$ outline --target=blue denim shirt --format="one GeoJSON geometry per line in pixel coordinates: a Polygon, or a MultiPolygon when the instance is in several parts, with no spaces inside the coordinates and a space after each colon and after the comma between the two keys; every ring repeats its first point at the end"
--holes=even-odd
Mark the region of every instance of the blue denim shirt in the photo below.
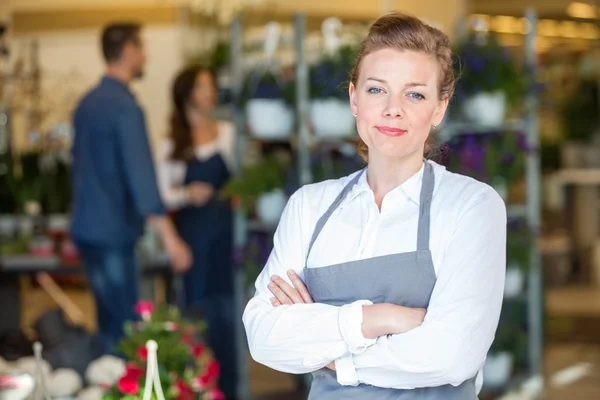
{"type": "Polygon", "coordinates": [[[73,205],[71,227],[71,235],[75,241],[105,245],[120,245],[133,243],[142,233],[146,216],[166,214],[158,189],[155,170],[143,113],[127,86],[114,78],[104,77],[99,84],[85,95],[78,105],[74,113],[74,127],[75,133],[73,147],[72,183],[73,205]]]}

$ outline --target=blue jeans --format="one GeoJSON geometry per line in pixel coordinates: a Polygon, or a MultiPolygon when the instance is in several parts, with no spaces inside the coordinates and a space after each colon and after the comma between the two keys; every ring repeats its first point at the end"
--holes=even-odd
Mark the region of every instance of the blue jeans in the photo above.
{"type": "Polygon", "coordinates": [[[106,246],[77,242],[76,245],[83,261],[88,282],[94,294],[96,306],[98,335],[102,348],[102,353],[116,355],[115,347],[124,336],[123,327],[125,322],[137,319],[134,309],[139,297],[139,273],[138,264],[135,252],[134,244],[119,246],[106,246]]]}

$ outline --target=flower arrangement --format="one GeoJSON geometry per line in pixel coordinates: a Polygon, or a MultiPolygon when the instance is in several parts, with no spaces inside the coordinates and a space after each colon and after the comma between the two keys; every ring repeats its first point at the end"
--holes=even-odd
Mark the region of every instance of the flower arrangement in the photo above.
{"type": "Polygon", "coordinates": [[[242,90],[241,97],[242,105],[251,99],[266,99],[273,100],[280,99],[284,100],[286,104],[291,105],[295,103],[295,81],[285,73],[279,74],[269,71],[267,71],[262,74],[256,72],[248,74],[246,78],[242,90]]]}
{"type": "Polygon", "coordinates": [[[338,52],[333,55],[326,56],[319,62],[310,67],[309,73],[310,99],[317,99],[336,98],[342,100],[348,100],[348,90],[344,85],[348,83],[350,70],[356,56],[356,48],[352,46],[348,45],[340,48],[338,52]]]}
{"type": "Polygon", "coordinates": [[[204,323],[193,323],[182,318],[177,308],[170,306],[156,307],[152,302],[140,301],[136,306],[136,312],[141,320],[128,322],[125,327],[125,337],[119,344],[117,350],[123,353],[128,361],[124,374],[113,387],[108,388],[102,400],[142,400],[148,359],[146,344],[150,339],[158,343],[157,361],[160,380],[166,400],[220,400],[225,398],[216,386],[219,375],[219,366],[210,349],[206,347],[200,335],[206,327],[204,323]]]}
{"type": "Polygon", "coordinates": [[[472,32],[458,44],[454,51],[457,56],[455,60],[455,68],[458,78],[455,91],[457,102],[461,103],[466,98],[482,92],[492,93],[498,91],[503,91],[506,95],[507,102],[514,105],[523,95],[525,88],[524,74],[518,66],[511,58],[509,51],[499,43],[496,37],[492,33],[472,32]]]}
{"type": "Polygon", "coordinates": [[[222,196],[227,197],[234,197],[236,201],[236,205],[246,212],[250,212],[255,209],[258,198],[262,195],[276,189],[283,189],[285,184],[287,162],[277,155],[273,154],[261,159],[254,163],[244,165],[242,174],[235,178],[231,179],[223,189],[222,196]]]}
{"type": "Polygon", "coordinates": [[[509,188],[523,176],[527,153],[533,151],[527,142],[525,134],[521,132],[496,132],[488,134],[461,135],[447,144],[450,150],[446,152],[449,156],[447,161],[449,168],[455,172],[467,175],[492,185],[500,181],[509,188]]]}

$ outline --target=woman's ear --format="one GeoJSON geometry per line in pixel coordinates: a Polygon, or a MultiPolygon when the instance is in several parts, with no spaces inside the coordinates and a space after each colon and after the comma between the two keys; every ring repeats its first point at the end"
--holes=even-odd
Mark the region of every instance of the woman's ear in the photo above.
{"type": "Polygon", "coordinates": [[[358,112],[356,101],[356,91],[355,87],[353,83],[350,83],[348,91],[349,91],[350,104],[351,110],[353,115],[356,116],[358,112]]]}

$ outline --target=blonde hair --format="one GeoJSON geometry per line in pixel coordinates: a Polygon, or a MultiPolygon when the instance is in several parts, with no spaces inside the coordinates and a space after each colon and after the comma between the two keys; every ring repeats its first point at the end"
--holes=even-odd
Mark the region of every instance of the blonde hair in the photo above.
{"type": "MultiPolygon", "coordinates": [[[[362,61],[368,55],[376,51],[387,48],[391,48],[403,51],[415,51],[434,56],[439,64],[440,76],[438,87],[438,95],[439,99],[451,98],[454,92],[455,78],[452,61],[452,51],[449,37],[441,31],[424,23],[416,17],[400,13],[391,13],[383,16],[373,23],[367,36],[361,44],[353,68],[350,73],[350,82],[356,85],[358,80],[362,61]]],[[[363,160],[368,161],[368,146],[360,139],[358,145],[358,151],[363,160]]]]}

